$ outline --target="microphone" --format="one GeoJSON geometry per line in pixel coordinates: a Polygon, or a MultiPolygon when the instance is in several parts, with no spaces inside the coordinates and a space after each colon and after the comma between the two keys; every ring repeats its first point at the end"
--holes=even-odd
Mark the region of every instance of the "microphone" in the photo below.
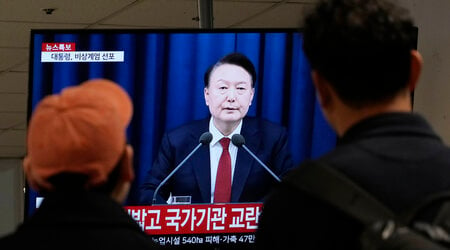
{"type": "Polygon", "coordinates": [[[266,165],[254,154],[246,147],[245,143],[245,139],[242,135],[238,134],[234,134],[231,139],[232,142],[235,146],[244,148],[260,165],[264,167],[266,171],[267,171],[279,182],[281,182],[281,180],[273,171],[269,169],[267,165],[266,165]]]}
{"type": "Polygon", "coordinates": [[[152,205],[155,204],[156,200],[156,196],[160,188],[167,182],[169,178],[173,176],[178,170],[202,145],[208,145],[212,140],[212,135],[210,132],[206,132],[201,135],[199,139],[199,143],[191,152],[191,153],[186,156],[172,171],[157,187],[154,192],[152,201],[152,205]]]}

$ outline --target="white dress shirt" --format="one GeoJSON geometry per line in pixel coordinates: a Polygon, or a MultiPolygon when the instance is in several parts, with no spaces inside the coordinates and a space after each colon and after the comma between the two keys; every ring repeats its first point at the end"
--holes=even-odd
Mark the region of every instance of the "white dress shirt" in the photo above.
{"type": "MultiPolygon", "coordinates": [[[[223,150],[219,140],[225,137],[231,138],[234,134],[240,134],[242,126],[242,120],[233,132],[229,136],[224,136],[215,126],[213,122],[213,117],[211,117],[209,124],[209,132],[214,136],[209,146],[210,148],[210,161],[211,183],[211,204],[214,200],[214,195],[216,178],[219,161],[221,155],[223,150]]],[[[236,161],[238,148],[230,142],[229,149],[231,160],[232,178],[232,182],[233,180],[234,172],[236,161]]]]}

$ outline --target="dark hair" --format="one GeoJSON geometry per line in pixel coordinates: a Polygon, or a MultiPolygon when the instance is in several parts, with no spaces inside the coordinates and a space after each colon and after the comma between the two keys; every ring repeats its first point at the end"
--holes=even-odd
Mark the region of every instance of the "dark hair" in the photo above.
{"type": "Polygon", "coordinates": [[[388,100],[394,96],[408,84],[410,70],[410,54],[415,45],[415,30],[412,20],[407,16],[407,12],[383,0],[331,0],[320,2],[313,12],[304,21],[304,41],[303,48],[312,68],[329,81],[341,99],[348,105],[359,107],[388,100]]]}
{"type": "MultiPolygon", "coordinates": [[[[57,192],[72,192],[81,190],[85,189],[85,186],[88,181],[88,176],[84,174],[67,172],[63,172],[58,174],[51,176],[48,180],[53,186],[57,192]]],[[[122,160],[122,156],[114,168],[108,175],[107,181],[103,184],[95,187],[90,188],[91,191],[109,194],[112,192],[118,182],[120,174],[121,169],[119,165],[122,160]]]]}
{"type": "Polygon", "coordinates": [[[254,88],[256,80],[256,72],[255,68],[253,64],[249,59],[249,58],[244,55],[240,53],[233,53],[226,55],[213,65],[208,68],[204,75],[204,81],[205,87],[208,87],[211,72],[217,67],[224,64],[230,64],[242,67],[245,70],[249,73],[252,79],[252,87],[254,88]]]}

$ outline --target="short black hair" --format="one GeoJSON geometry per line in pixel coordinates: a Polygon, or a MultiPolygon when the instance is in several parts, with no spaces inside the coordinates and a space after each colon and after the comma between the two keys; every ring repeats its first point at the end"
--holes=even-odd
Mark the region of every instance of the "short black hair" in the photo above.
{"type": "Polygon", "coordinates": [[[304,39],[303,48],[312,68],[329,81],[336,91],[339,97],[348,105],[355,107],[360,107],[388,100],[397,94],[400,90],[405,88],[409,80],[411,55],[416,43],[416,31],[411,20],[406,11],[384,0],[330,0],[320,2],[312,14],[306,17],[303,29],[304,39]]]}
{"type": "Polygon", "coordinates": [[[209,86],[210,75],[213,70],[217,67],[224,64],[230,64],[242,67],[245,70],[250,74],[252,82],[252,87],[254,88],[256,80],[256,71],[254,65],[248,57],[243,54],[235,52],[236,53],[232,53],[228,54],[222,58],[214,64],[210,66],[204,75],[204,81],[205,87],[209,86]]]}

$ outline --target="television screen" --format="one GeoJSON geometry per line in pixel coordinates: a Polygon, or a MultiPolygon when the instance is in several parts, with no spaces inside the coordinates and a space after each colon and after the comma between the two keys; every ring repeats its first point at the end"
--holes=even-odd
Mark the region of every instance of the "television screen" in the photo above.
{"type": "MultiPolygon", "coordinates": [[[[128,142],[134,147],[134,159],[135,179],[125,205],[141,205],[139,201],[139,188],[144,182],[147,174],[157,156],[161,141],[164,133],[191,121],[207,118],[210,114],[205,102],[203,77],[207,68],[228,53],[237,52],[244,54],[254,63],[257,72],[254,97],[247,116],[260,117],[287,128],[289,146],[294,164],[323,154],[335,146],[336,136],[325,121],[318,106],[310,75],[309,65],[302,50],[302,31],[291,29],[238,29],[208,30],[196,29],[194,30],[32,30],[30,51],[29,104],[28,110],[30,114],[40,100],[46,95],[60,92],[64,87],[76,85],[88,79],[99,78],[109,79],[121,85],[131,96],[134,106],[134,113],[132,121],[127,131],[128,142]]],[[[36,207],[37,194],[32,190],[27,189],[26,214],[31,214],[36,207]]]]}

